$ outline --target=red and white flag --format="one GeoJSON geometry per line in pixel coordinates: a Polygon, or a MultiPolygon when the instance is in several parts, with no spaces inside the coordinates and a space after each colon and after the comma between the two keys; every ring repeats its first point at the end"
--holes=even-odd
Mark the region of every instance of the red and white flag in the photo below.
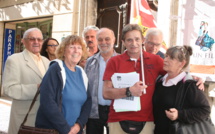
{"type": "Polygon", "coordinates": [[[156,23],[154,18],[152,14],[149,6],[147,1],[145,0],[133,0],[131,1],[131,5],[130,22],[132,24],[138,24],[145,27],[149,28],[154,27],[156,27],[156,23]]]}
{"type": "MultiPolygon", "coordinates": [[[[144,36],[148,28],[158,27],[156,25],[156,23],[154,17],[152,14],[152,13],[147,1],[145,0],[131,0],[131,4],[130,19],[130,24],[137,24],[141,26],[139,27],[141,27],[143,31],[143,34],[144,36]]],[[[162,45],[163,52],[164,51],[167,49],[165,42],[163,42],[162,45]]]]}

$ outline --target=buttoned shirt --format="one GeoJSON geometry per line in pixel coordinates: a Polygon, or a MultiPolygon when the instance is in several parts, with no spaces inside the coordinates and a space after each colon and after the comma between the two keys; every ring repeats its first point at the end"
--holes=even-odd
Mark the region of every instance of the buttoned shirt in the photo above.
{"type": "Polygon", "coordinates": [[[40,71],[42,75],[43,76],[44,76],[46,71],[45,70],[44,63],[43,65],[42,59],[40,54],[38,55],[40,56],[38,56],[27,50],[29,54],[32,58],[35,63],[40,71]]]}
{"type": "Polygon", "coordinates": [[[98,100],[100,105],[108,105],[108,107],[111,103],[111,100],[105,100],[103,97],[103,92],[102,94],[103,90],[103,77],[106,66],[106,64],[108,61],[109,60],[105,61],[104,60],[104,59],[100,54],[99,59],[99,66],[100,64],[99,71],[99,79],[98,94],[98,100]]]}

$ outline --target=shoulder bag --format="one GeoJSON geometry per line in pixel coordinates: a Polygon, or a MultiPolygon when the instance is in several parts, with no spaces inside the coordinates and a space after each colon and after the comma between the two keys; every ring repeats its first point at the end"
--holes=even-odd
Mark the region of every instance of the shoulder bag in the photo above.
{"type": "Polygon", "coordinates": [[[40,91],[39,87],[38,90],[35,95],[33,100],[27,113],[19,129],[18,134],[58,134],[58,132],[54,129],[50,129],[38,128],[30,126],[26,126],[24,125],[27,120],[29,112],[30,112],[36,100],[36,99],[38,96],[40,92],[40,91]]]}
{"type": "MultiPolygon", "coordinates": [[[[177,120],[175,121],[171,121],[169,127],[169,134],[215,134],[215,128],[209,116],[208,118],[200,122],[192,123],[193,124],[188,124],[181,122],[177,120]]],[[[181,109],[183,108],[184,100],[185,100],[189,84],[188,82],[185,82],[183,86],[182,85],[182,89],[178,90],[178,91],[175,104],[177,105],[179,109],[181,109]]]]}

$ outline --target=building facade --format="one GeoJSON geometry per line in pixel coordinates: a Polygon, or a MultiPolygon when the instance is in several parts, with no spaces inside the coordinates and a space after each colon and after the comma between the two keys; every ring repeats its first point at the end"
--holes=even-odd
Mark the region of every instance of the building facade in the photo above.
{"type": "MultiPolygon", "coordinates": [[[[73,34],[82,35],[82,32],[85,26],[90,25],[96,25],[99,27],[106,27],[110,28],[114,31],[116,38],[115,46],[115,50],[119,53],[125,51],[121,43],[121,30],[125,24],[129,23],[129,13],[131,0],[0,0],[0,68],[0,83],[2,76],[2,67],[7,57],[12,54],[17,52],[21,52],[24,48],[21,42],[21,39],[25,30],[32,27],[36,27],[40,28],[43,34],[44,38],[51,37],[56,38],[60,42],[65,36],[73,34]]],[[[174,44],[176,36],[176,34],[171,34],[171,39],[168,33],[176,33],[177,28],[177,20],[169,19],[169,15],[177,13],[177,2],[174,2],[174,0],[167,0],[170,2],[166,2],[161,0],[147,0],[149,4],[158,23],[158,27],[162,29],[165,34],[165,40],[166,44],[174,44]],[[171,10],[170,6],[175,6],[171,10]],[[167,9],[167,6],[170,10],[162,10],[167,9]],[[168,30],[170,26],[172,29],[168,30]]]]}
{"type": "Polygon", "coordinates": [[[51,37],[56,38],[59,42],[68,35],[74,34],[81,35],[84,27],[88,25],[95,25],[97,16],[97,0],[15,0],[17,1],[11,0],[0,0],[0,51],[0,68],[1,71],[0,76],[0,82],[2,77],[2,66],[5,62],[5,58],[10,55],[17,52],[21,52],[24,48],[22,42],[21,44],[21,39],[25,30],[32,27],[36,27],[40,28],[43,34],[44,38],[51,37]]]}

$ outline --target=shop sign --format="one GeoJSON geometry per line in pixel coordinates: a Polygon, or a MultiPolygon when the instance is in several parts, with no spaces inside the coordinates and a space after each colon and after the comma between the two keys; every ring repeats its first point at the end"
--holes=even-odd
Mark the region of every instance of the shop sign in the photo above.
{"type": "Polygon", "coordinates": [[[3,63],[3,67],[4,69],[4,65],[6,61],[8,56],[12,55],[14,52],[15,38],[15,30],[11,29],[5,29],[5,33],[4,44],[4,48],[3,63]]]}

